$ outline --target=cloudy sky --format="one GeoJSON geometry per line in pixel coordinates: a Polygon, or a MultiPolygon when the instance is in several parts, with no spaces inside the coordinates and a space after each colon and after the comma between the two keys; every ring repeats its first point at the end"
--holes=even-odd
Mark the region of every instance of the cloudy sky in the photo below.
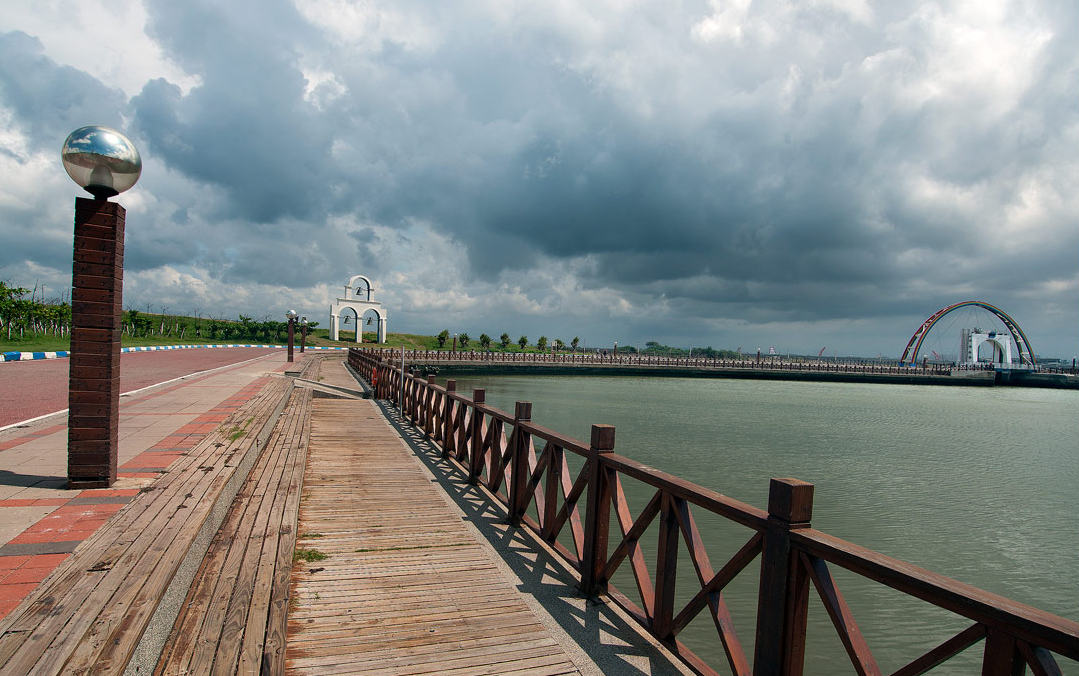
{"type": "Polygon", "coordinates": [[[1019,321],[1039,355],[1069,357],[1079,352],[1079,7],[1074,0],[865,1],[861,0],[463,1],[257,0],[0,0],[0,279],[57,291],[70,283],[72,202],[78,191],[57,159],[66,134],[85,124],[107,124],[128,133],[144,157],[143,179],[119,200],[128,210],[124,306],[229,317],[279,315],[291,307],[326,325],[329,305],[353,273],[371,277],[394,330],[584,339],[589,345],[656,342],[714,347],[897,356],[923,318],[954,301],[981,300],[999,306],[1019,321]]]}

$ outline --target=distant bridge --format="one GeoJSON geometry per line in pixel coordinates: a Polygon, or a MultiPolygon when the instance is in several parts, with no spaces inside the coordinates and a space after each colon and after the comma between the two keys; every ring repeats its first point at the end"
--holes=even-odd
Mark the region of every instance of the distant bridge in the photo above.
{"type": "MultiPolygon", "coordinates": [[[[979,307],[988,311],[1000,319],[1007,329],[1017,349],[1019,365],[1035,369],[1037,366],[1033,351],[1023,331],[1013,319],[997,307],[981,301],[965,301],[942,308],[925,320],[919,327],[909,341],[900,361],[901,365],[916,365],[925,338],[936,323],[950,313],[965,307],[979,307]]],[[[1001,356],[1000,363],[1010,365],[1014,364],[1009,346],[1003,341],[996,340],[996,334],[975,331],[966,335],[962,352],[969,357],[960,361],[967,363],[976,363],[978,354],[977,347],[982,342],[992,342],[995,346],[995,352],[1001,356]]]]}

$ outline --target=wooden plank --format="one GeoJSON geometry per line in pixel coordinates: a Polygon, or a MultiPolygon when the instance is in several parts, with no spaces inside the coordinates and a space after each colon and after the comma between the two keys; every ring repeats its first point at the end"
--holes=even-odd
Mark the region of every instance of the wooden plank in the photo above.
{"type": "Polygon", "coordinates": [[[229,601],[239,573],[239,564],[244,548],[252,535],[253,519],[246,519],[251,507],[256,489],[265,477],[272,472],[271,458],[275,458],[281,447],[277,435],[270,438],[236,497],[196,576],[196,581],[185,600],[185,613],[174,626],[169,643],[156,671],[163,674],[203,673],[200,669],[208,670],[213,661],[229,601]]]}
{"type": "Polygon", "coordinates": [[[578,673],[571,660],[538,621],[439,492],[410,455],[400,438],[371,402],[321,399],[312,402],[311,433],[297,531],[322,536],[300,540],[300,545],[326,553],[326,559],[293,567],[285,667],[286,674],[378,673],[387,674],[578,673]]]}
{"type": "MultiPolygon", "coordinates": [[[[277,480],[274,484],[273,500],[270,507],[255,579],[255,584],[240,653],[238,673],[256,673],[263,661],[263,649],[265,644],[269,610],[271,602],[282,527],[287,519],[290,533],[294,531],[296,515],[285,515],[285,505],[292,476],[292,470],[306,417],[298,414],[292,421],[286,437],[288,445],[282,468],[277,474],[277,480]]],[[[298,395],[297,408],[306,411],[312,398],[311,390],[302,390],[298,395]]],[[[291,545],[287,552],[293,552],[291,545]]]]}
{"type": "MultiPolygon", "coordinates": [[[[289,583],[292,567],[292,559],[298,535],[298,510],[310,436],[310,399],[305,403],[305,415],[298,448],[295,455],[286,495],[276,559],[265,644],[263,648],[263,673],[278,674],[284,671],[285,649],[289,595],[289,583]]],[[[320,365],[327,360],[319,360],[320,365]]]]}
{"type": "MultiPolygon", "coordinates": [[[[288,580],[294,538],[298,482],[302,477],[311,395],[310,390],[296,390],[244,485],[238,494],[201,567],[196,581],[185,602],[185,611],[174,626],[167,648],[157,666],[155,674],[226,673],[258,671],[272,608],[271,595],[275,576],[288,580]],[[236,664],[245,644],[252,651],[247,659],[257,665],[252,668],[236,664]],[[290,489],[293,500],[289,507],[290,489]]],[[[284,626],[283,616],[275,623],[284,626]]]]}

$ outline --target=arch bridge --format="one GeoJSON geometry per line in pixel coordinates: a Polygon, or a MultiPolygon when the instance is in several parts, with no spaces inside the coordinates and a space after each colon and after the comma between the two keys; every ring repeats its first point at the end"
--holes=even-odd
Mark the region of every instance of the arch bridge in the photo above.
{"type": "MultiPolygon", "coordinates": [[[[901,358],[901,364],[915,365],[924,339],[937,322],[950,313],[965,307],[979,307],[998,317],[1007,329],[1016,348],[1018,363],[1027,365],[1033,368],[1037,366],[1033,351],[1023,331],[1011,317],[998,308],[985,302],[972,300],[958,303],[941,308],[922,323],[908,342],[901,358]]],[[[971,341],[963,346],[964,358],[977,361],[977,346],[982,342],[992,342],[1000,355],[1000,363],[1014,364],[1010,345],[996,336],[976,330],[966,340],[971,341]]]]}

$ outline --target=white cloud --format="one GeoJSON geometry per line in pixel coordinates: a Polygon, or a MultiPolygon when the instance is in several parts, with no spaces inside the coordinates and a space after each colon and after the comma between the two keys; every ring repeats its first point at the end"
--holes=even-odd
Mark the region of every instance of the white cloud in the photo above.
{"type": "Polygon", "coordinates": [[[709,42],[717,40],[725,40],[737,43],[742,42],[748,29],[749,10],[754,0],[709,0],[709,4],[713,10],[712,14],[693,25],[692,34],[695,39],[705,42],[709,42]]]}
{"type": "Polygon", "coordinates": [[[338,44],[346,46],[351,50],[375,53],[390,44],[399,46],[411,51],[431,51],[440,43],[440,34],[435,24],[439,12],[426,4],[413,8],[395,3],[385,5],[367,0],[295,0],[296,7],[306,20],[330,34],[338,44]]]}
{"type": "Polygon", "coordinates": [[[147,12],[142,0],[52,0],[48,2],[5,2],[0,17],[0,32],[20,30],[38,38],[44,46],[46,56],[60,64],[70,66],[89,73],[110,87],[119,87],[129,97],[137,94],[148,80],[161,77],[180,86],[185,93],[200,83],[199,77],[188,74],[166,56],[157,42],[146,33],[147,12]]]}

